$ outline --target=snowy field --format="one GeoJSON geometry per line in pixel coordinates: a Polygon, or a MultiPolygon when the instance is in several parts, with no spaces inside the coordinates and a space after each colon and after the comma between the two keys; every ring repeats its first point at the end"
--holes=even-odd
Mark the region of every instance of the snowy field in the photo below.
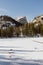
{"type": "Polygon", "coordinates": [[[43,37],[41,38],[18,38],[4,39],[0,39],[0,65],[43,65],[43,37]]]}

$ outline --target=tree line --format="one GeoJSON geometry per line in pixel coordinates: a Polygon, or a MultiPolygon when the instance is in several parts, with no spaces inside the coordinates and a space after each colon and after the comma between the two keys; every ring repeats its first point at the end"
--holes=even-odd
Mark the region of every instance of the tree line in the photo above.
{"type": "Polygon", "coordinates": [[[6,27],[6,29],[0,28],[0,37],[3,37],[1,38],[6,37],[6,38],[9,37],[21,37],[21,32],[23,36],[24,37],[33,37],[37,35],[37,34],[41,34],[39,35],[43,36],[43,24],[39,23],[41,24],[37,24],[39,25],[35,27],[35,23],[31,23],[33,22],[29,23],[26,23],[21,26],[16,27],[18,26],[16,26],[6,27]]]}

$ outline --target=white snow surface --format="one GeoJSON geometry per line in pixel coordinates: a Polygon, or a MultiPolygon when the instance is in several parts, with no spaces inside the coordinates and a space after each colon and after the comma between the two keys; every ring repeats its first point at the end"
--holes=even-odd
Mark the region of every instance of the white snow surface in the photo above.
{"type": "Polygon", "coordinates": [[[43,65],[43,37],[39,37],[41,38],[10,38],[6,39],[8,38],[4,39],[0,39],[0,65],[43,65]]]}

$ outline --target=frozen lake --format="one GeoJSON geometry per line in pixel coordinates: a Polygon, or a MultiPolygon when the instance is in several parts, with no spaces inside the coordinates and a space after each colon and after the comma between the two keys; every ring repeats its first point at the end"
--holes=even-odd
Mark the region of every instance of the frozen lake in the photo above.
{"type": "Polygon", "coordinates": [[[43,65],[43,38],[12,38],[10,39],[0,39],[0,65],[43,65]]]}

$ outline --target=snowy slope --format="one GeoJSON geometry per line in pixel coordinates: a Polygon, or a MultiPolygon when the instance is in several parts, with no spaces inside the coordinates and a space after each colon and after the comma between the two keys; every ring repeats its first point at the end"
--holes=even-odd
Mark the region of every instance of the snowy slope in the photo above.
{"type": "Polygon", "coordinates": [[[0,65],[40,65],[38,64],[43,65],[43,38],[14,38],[10,39],[0,39],[0,65]]]}

